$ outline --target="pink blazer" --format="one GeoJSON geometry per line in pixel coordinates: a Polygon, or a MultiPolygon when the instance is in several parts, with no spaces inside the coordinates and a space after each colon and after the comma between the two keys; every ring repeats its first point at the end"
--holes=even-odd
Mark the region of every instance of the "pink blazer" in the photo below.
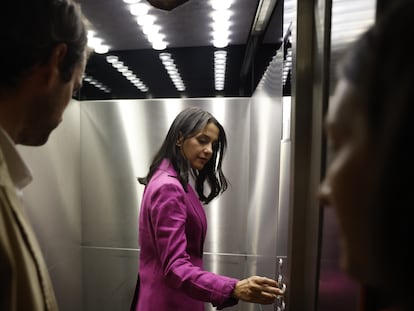
{"type": "Polygon", "coordinates": [[[237,300],[230,297],[232,291],[239,280],[222,276],[203,270],[203,246],[207,228],[206,215],[197,195],[191,186],[187,186],[186,193],[176,177],[177,173],[168,160],[164,160],[149,182],[144,191],[140,212],[139,223],[140,263],[139,262],[140,289],[136,311],[204,311],[204,302],[210,302],[219,309],[236,304],[237,300]]]}

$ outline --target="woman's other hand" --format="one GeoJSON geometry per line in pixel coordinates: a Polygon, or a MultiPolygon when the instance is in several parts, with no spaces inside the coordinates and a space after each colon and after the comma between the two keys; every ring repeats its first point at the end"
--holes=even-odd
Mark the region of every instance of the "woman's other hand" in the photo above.
{"type": "Polygon", "coordinates": [[[277,285],[278,285],[276,281],[265,277],[255,276],[250,277],[239,281],[233,291],[232,296],[243,301],[247,302],[263,304],[272,304],[276,298],[276,297],[284,294],[283,290],[278,288],[277,285]]]}

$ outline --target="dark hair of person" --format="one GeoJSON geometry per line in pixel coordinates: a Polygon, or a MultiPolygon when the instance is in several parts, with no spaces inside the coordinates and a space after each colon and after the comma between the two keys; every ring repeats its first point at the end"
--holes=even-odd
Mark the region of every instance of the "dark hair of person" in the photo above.
{"type": "Polygon", "coordinates": [[[67,44],[67,52],[60,68],[63,81],[67,82],[71,79],[74,69],[85,57],[87,41],[86,21],[81,13],[79,5],[71,0],[27,0],[23,1],[4,1],[1,6],[0,15],[0,41],[3,45],[0,51],[0,65],[3,73],[0,78],[0,89],[9,89],[17,86],[22,76],[29,71],[35,65],[47,62],[55,46],[62,43],[67,44]]]}
{"type": "Polygon", "coordinates": [[[222,161],[227,145],[227,138],[223,127],[210,113],[199,108],[191,107],[182,111],[177,115],[170,128],[162,145],[153,160],[147,176],[137,179],[142,184],[147,185],[157,168],[164,159],[168,159],[178,173],[178,179],[185,190],[188,183],[190,171],[195,177],[195,187],[201,201],[207,204],[217,196],[225,191],[228,185],[227,181],[222,171],[222,161]],[[213,153],[212,157],[201,170],[195,170],[190,167],[187,159],[184,158],[179,147],[176,144],[181,137],[185,140],[198,134],[209,123],[215,124],[219,130],[219,135],[217,143],[213,145],[213,153]],[[205,196],[204,189],[205,181],[209,185],[210,193],[205,196]]]}
{"type": "Polygon", "coordinates": [[[414,50],[412,42],[414,35],[414,1],[396,1],[393,7],[388,10],[369,31],[365,33],[355,45],[343,64],[343,76],[364,94],[363,107],[357,107],[362,111],[370,139],[373,143],[373,152],[376,156],[372,159],[376,164],[378,174],[371,201],[378,214],[371,216],[378,220],[377,239],[379,251],[378,258],[384,268],[383,274],[390,280],[383,286],[388,295],[393,298],[395,304],[406,310],[414,310],[414,257],[411,249],[414,244],[414,206],[413,202],[414,158],[413,146],[414,140],[414,50]]]}

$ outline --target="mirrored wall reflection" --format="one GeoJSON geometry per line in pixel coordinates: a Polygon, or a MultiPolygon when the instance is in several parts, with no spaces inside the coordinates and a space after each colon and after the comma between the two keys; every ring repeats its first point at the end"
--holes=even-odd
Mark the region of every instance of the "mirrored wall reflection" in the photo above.
{"type": "Polygon", "coordinates": [[[331,79],[331,92],[332,94],[337,78],[337,67],[343,57],[345,52],[360,35],[370,26],[374,23],[375,20],[377,0],[366,0],[362,1],[354,0],[332,0],[332,12],[331,35],[331,71],[330,75],[331,79]]]}
{"type": "MultiPolygon", "coordinates": [[[[339,238],[338,226],[335,213],[332,209],[324,209],[323,215],[322,242],[320,265],[319,288],[319,302],[318,311],[327,311],[336,310],[340,311],[357,310],[359,301],[359,287],[344,274],[339,266],[340,249],[338,244],[339,238]]],[[[354,0],[332,0],[331,33],[331,46],[330,55],[331,59],[329,71],[330,71],[330,95],[332,95],[337,81],[337,69],[345,52],[350,48],[352,44],[366,29],[374,23],[376,11],[377,0],[366,0],[362,1],[354,0]]]]}

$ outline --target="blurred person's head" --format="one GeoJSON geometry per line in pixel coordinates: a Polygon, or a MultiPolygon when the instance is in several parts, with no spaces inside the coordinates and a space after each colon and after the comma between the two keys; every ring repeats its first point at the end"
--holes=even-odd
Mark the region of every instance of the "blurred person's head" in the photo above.
{"type": "Polygon", "coordinates": [[[87,36],[85,23],[78,4],[70,0],[28,0],[24,1],[7,1],[3,3],[0,12],[0,39],[4,46],[0,51],[0,64],[2,71],[0,78],[0,123],[16,143],[30,145],[40,145],[46,142],[50,133],[61,121],[63,112],[70,100],[74,91],[80,88],[87,57],[87,36]]]}
{"type": "Polygon", "coordinates": [[[414,36],[414,2],[400,3],[381,19],[357,41],[345,59],[335,93],[331,101],[326,121],[329,144],[332,148],[332,156],[320,192],[320,196],[326,205],[334,207],[337,213],[342,234],[342,267],[348,274],[365,285],[385,291],[394,297],[397,304],[401,304],[406,309],[412,307],[413,271],[411,248],[414,243],[412,228],[414,223],[413,213],[414,153],[411,145],[414,139],[414,62],[412,58],[413,48],[411,41],[414,36]]]}

